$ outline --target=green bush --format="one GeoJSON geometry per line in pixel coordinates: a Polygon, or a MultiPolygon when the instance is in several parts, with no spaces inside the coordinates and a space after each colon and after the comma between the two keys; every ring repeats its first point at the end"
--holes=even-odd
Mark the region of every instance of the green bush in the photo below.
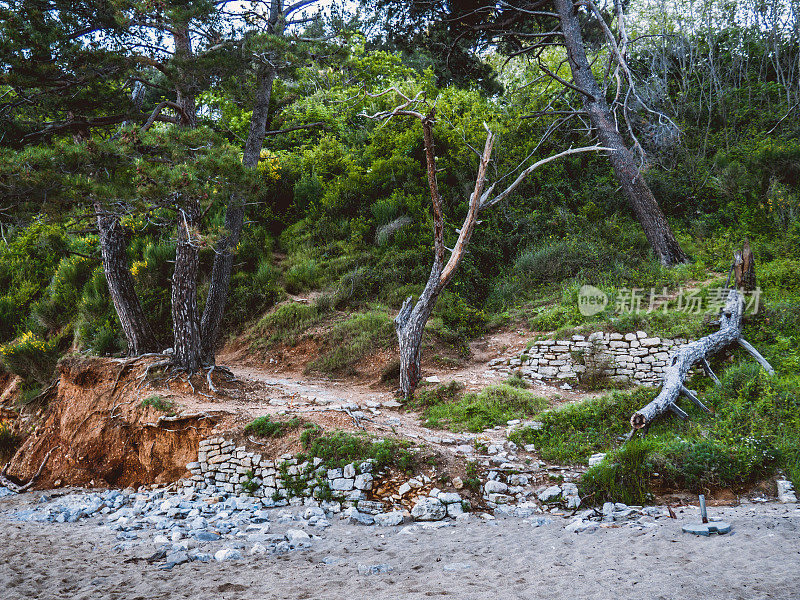
{"type": "Polygon", "coordinates": [[[64,337],[54,337],[46,341],[29,331],[18,338],[0,347],[0,364],[5,370],[18,376],[29,382],[35,382],[41,385],[46,385],[50,383],[54,376],[57,363],[63,349],[58,346],[64,337]]]}
{"type": "Polygon", "coordinates": [[[176,413],[174,401],[170,399],[157,395],[152,395],[142,400],[141,405],[142,408],[151,407],[156,410],[165,413],[169,416],[174,416],[176,413]]]}
{"type": "Polygon", "coordinates": [[[323,282],[323,270],[316,259],[309,257],[298,257],[293,265],[291,265],[284,275],[284,283],[287,291],[296,294],[312,289],[319,288],[323,282]]]}
{"type": "Polygon", "coordinates": [[[648,467],[651,472],[658,472],[661,476],[661,481],[666,485],[698,492],[710,488],[731,487],[751,483],[771,474],[779,463],[781,456],[780,451],[765,439],[749,437],[733,443],[715,439],[691,439],[669,438],[661,440],[648,457],[648,467]]]}
{"type": "Polygon", "coordinates": [[[301,419],[295,417],[286,422],[271,421],[269,414],[255,419],[245,427],[244,431],[262,437],[282,437],[289,431],[298,428],[302,423],[301,419]]]}
{"type": "Polygon", "coordinates": [[[325,348],[321,355],[308,366],[309,371],[320,371],[324,373],[331,374],[348,370],[352,371],[352,367],[370,353],[377,350],[391,347],[395,342],[396,338],[393,322],[385,312],[378,310],[372,310],[366,313],[357,313],[346,320],[338,323],[325,335],[325,348]]]}
{"type": "Polygon", "coordinates": [[[319,321],[323,313],[316,304],[308,304],[296,302],[290,302],[280,306],[260,319],[253,331],[249,334],[249,338],[255,347],[261,348],[265,347],[269,348],[281,344],[293,344],[297,343],[299,336],[305,332],[319,321]]]}
{"type": "Polygon", "coordinates": [[[418,390],[413,401],[413,408],[421,409],[440,404],[456,402],[461,396],[465,386],[459,382],[454,380],[446,384],[439,385],[432,389],[422,389],[418,390]]]}
{"type": "Polygon", "coordinates": [[[541,459],[558,463],[584,462],[594,453],[607,450],[615,445],[619,437],[627,433],[630,428],[629,422],[631,414],[647,403],[654,395],[653,389],[639,388],[630,392],[614,392],[603,397],[565,405],[546,411],[534,417],[543,424],[539,429],[525,428],[514,433],[512,437],[519,444],[534,443],[541,459]]]}
{"type": "Polygon", "coordinates": [[[489,386],[478,393],[469,393],[460,398],[428,405],[422,414],[425,426],[435,428],[445,428],[455,431],[468,431],[479,432],[497,425],[505,425],[507,421],[528,417],[539,412],[548,405],[548,400],[537,397],[526,391],[506,385],[489,386]]]}
{"type": "Polygon", "coordinates": [[[409,473],[413,472],[417,461],[415,452],[410,449],[411,445],[407,442],[394,439],[375,439],[366,434],[354,434],[342,431],[337,431],[330,433],[325,433],[318,427],[306,429],[301,439],[305,454],[309,457],[321,458],[324,464],[330,468],[339,468],[351,463],[373,458],[377,469],[392,467],[409,473]]]}
{"type": "Polygon", "coordinates": [[[633,439],[618,450],[610,452],[600,464],[592,467],[582,476],[580,484],[581,497],[588,504],[598,504],[609,501],[637,505],[644,505],[653,498],[649,490],[650,466],[647,462],[648,456],[653,446],[653,441],[646,439],[633,439]]]}

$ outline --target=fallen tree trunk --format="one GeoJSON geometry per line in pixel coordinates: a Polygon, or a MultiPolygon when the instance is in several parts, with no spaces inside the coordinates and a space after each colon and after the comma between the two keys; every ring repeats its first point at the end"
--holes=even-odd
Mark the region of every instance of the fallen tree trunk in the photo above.
{"type": "Polygon", "coordinates": [[[661,390],[654,400],[632,415],[631,420],[633,431],[647,427],[655,418],[668,411],[672,411],[680,417],[686,419],[687,414],[675,404],[681,393],[706,412],[711,412],[700,400],[685,387],[684,381],[690,369],[695,363],[700,362],[713,379],[718,383],[717,379],[710,370],[707,359],[712,354],[719,351],[733,343],[737,343],[755,358],[770,374],[774,374],[774,368],[747,342],[741,337],[741,325],[745,304],[743,294],[736,290],[731,290],[720,316],[720,328],[717,332],[682,346],[672,353],[668,366],[665,369],[664,378],[661,390]]]}

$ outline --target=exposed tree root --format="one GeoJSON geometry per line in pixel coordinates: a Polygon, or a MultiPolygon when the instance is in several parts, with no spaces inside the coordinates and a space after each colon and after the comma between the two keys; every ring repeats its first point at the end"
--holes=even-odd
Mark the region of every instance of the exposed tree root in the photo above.
{"type": "Polygon", "coordinates": [[[55,448],[52,448],[44,458],[37,471],[27,483],[22,485],[17,484],[7,478],[7,471],[11,463],[7,462],[0,474],[0,484],[12,491],[16,493],[22,493],[30,489],[41,474],[42,471],[51,454],[54,452],[55,448]]]}

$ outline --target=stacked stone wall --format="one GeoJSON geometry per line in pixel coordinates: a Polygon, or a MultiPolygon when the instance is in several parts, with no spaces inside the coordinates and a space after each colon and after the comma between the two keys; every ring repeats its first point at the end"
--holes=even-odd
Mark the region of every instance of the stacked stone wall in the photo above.
{"type": "Polygon", "coordinates": [[[650,336],[644,331],[628,334],[596,332],[587,335],[573,335],[568,339],[538,340],[533,343],[530,349],[519,356],[511,359],[497,359],[489,364],[496,370],[507,373],[519,372],[523,377],[534,380],[554,380],[568,382],[578,382],[589,376],[606,377],[617,382],[640,385],[656,386],[660,383],[672,350],[689,341],[683,338],[670,339],[650,336]]]}

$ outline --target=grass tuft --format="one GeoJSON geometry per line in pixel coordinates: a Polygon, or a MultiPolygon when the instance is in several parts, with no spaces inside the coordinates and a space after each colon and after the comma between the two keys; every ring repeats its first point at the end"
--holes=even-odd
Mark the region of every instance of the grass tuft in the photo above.
{"type": "Polygon", "coordinates": [[[441,386],[437,392],[441,398],[450,398],[439,402],[432,401],[430,396],[424,397],[423,401],[429,403],[423,413],[424,425],[433,428],[445,428],[454,431],[468,431],[479,432],[497,425],[505,425],[509,420],[525,418],[538,413],[550,403],[547,399],[534,396],[529,392],[507,385],[491,386],[478,393],[469,393],[457,398],[456,388],[451,383],[450,386],[441,386]]]}

